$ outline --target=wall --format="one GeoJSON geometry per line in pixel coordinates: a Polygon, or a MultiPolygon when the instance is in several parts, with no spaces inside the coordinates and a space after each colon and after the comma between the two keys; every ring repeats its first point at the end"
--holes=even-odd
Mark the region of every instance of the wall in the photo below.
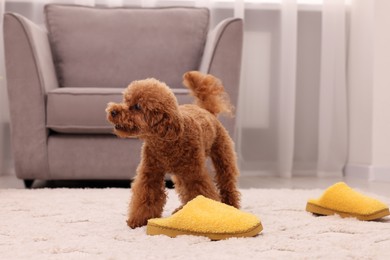
{"type": "Polygon", "coordinates": [[[374,165],[388,167],[390,172],[390,75],[390,32],[389,30],[390,18],[389,14],[390,10],[390,1],[386,0],[375,0],[374,41],[374,60],[373,103],[373,163],[374,165]]]}
{"type": "Polygon", "coordinates": [[[346,176],[360,177],[373,180],[390,180],[390,89],[390,32],[388,28],[390,21],[390,0],[354,0],[351,9],[349,50],[348,72],[350,101],[349,105],[350,119],[349,158],[346,170],[346,176]]]}

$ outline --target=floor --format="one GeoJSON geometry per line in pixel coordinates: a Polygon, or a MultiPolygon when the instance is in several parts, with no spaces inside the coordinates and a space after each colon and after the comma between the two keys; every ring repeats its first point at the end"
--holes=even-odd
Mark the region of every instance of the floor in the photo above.
{"type": "MultiPolygon", "coordinates": [[[[295,177],[290,179],[274,177],[245,176],[244,172],[239,181],[239,186],[244,189],[253,188],[265,188],[288,189],[324,189],[339,181],[345,181],[348,185],[361,191],[390,197],[390,182],[378,182],[355,178],[327,178],[305,177],[295,177]]],[[[129,181],[35,181],[32,188],[59,188],[63,187],[72,188],[93,188],[116,187],[125,188],[129,187],[129,181]]],[[[14,176],[0,176],[0,189],[14,188],[19,189],[23,189],[24,185],[23,181],[18,179],[14,176]]]]}

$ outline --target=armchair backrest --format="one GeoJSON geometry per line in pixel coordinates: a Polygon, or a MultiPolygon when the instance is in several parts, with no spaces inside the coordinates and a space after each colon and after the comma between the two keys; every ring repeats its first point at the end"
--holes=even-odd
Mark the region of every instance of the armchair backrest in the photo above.
{"type": "Polygon", "coordinates": [[[209,11],[205,8],[187,8],[183,7],[171,8],[103,8],[49,4],[45,6],[46,21],[53,56],[60,87],[101,87],[124,88],[133,80],[155,77],[174,88],[182,87],[182,76],[186,71],[199,69],[209,27],[209,11]]]}

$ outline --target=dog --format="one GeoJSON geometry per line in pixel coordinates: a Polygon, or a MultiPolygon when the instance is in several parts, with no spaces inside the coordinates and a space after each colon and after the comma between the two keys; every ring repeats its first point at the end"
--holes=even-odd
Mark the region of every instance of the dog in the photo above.
{"type": "Polygon", "coordinates": [[[167,173],[171,174],[174,185],[182,204],[177,210],[199,195],[239,208],[240,196],[237,185],[237,178],[239,174],[236,155],[234,151],[234,144],[227,131],[216,117],[221,113],[232,113],[232,107],[222,84],[220,80],[212,75],[191,71],[184,74],[183,83],[195,98],[195,104],[178,105],[177,99],[169,87],[164,83],[152,78],[132,82],[123,93],[123,103],[109,103],[106,110],[108,120],[114,127],[114,133],[118,136],[124,138],[137,137],[144,141],[141,154],[141,161],[137,169],[136,177],[131,186],[132,193],[127,223],[130,228],[137,228],[147,224],[148,219],[161,217],[167,197],[165,190],[165,177],[167,173]],[[209,174],[206,165],[206,157],[211,158],[215,171],[215,183],[209,174]]]}

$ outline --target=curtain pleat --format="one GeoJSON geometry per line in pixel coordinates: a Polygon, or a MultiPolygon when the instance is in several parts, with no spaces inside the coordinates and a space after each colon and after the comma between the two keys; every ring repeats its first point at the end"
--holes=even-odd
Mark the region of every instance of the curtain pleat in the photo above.
{"type": "Polygon", "coordinates": [[[280,38],[280,62],[279,95],[278,132],[278,171],[281,177],[291,177],[292,175],[294,152],[295,109],[296,89],[297,54],[297,4],[295,0],[283,0],[281,5],[280,38]]]}
{"type": "Polygon", "coordinates": [[[346,81],[346,12],[344,0],[325,0],[322,7],[322,34],[321,57],[320,105],[319,114],[319,127],[318,168],[318,176],[341,175],[341,170],[346,163],[347,149],[347,104],[346,81]]]}

